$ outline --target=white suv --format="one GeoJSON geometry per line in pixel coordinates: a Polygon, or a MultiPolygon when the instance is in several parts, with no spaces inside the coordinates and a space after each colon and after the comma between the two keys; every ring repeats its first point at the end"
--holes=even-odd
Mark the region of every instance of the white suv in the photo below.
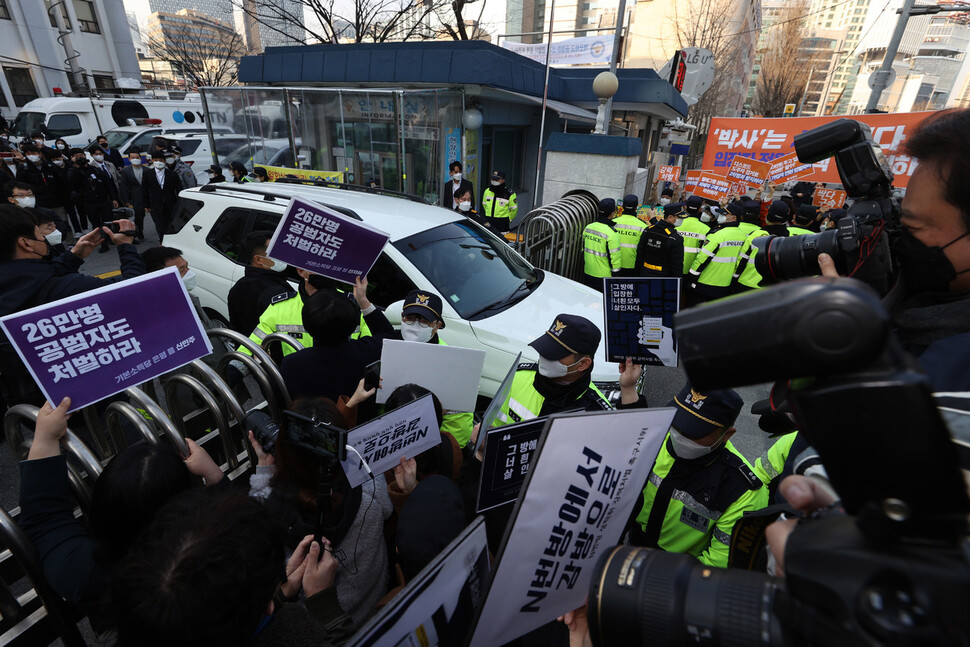
{"type": "MultiPolygon", "coordinates": [[[[274,231],[291,196],[313,200],[390,234],[390,240],[368,276],[371,301],[384,308],[390,321],[399,326],[403,299],[414,288],[433,291],[442,297],[446,326],[439,334],[449,345],[487,350],[480,394],[492,397],[518,352],[523,352],[523,361],[537,361],[537,354],[527,344],[545,331],[559,312],[584,316],[603,328],[602,294],[568,279],[534,268],[503,241],[472,221],[443,208],[388,192],[361,187],[329,188],[293,183],[278,182],[257,184],[211,184],[182,191],[173,222],[174,233],[166,234],[165,245],[180,249],[197,276],[196,295],[210,314],[228,321],[227,296],[231,285],[245,274],[245,260],[240,258],[242,241],[252,230],[274,231]]],[[[617,366],[606,363],[604,345],[600,342],[593,374],[593,382],[614,393],[617,388],[617,366]]]]}

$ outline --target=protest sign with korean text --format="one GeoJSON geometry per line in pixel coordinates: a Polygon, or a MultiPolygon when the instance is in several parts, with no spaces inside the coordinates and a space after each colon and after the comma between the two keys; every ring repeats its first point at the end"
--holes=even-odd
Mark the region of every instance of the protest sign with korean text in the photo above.
{"type": "Polygon", "coordinates": [[[326,180],[338,183],[343,183],[344,179],[344,172],[336,171],[324,171],[309,169],[270,166],[266,165],[259,165],[267,171],[268,180],[272,182],[285,177],[293,177],[304,180],[326,180]]]}
{"type": "Polygon", "coordinates": [[[485,433],[485,447],[478,493],[477,513],[505,504],[514,502],[526,477],[536,449],[538,440],[546,424],[546,418],[537,418],[520,423],[491,429],[485,433]]]}
{"type": "Polygon", "coordinates": [[[644,277],[640,278],[606,278],[604,282],[604,308],[607,362],[621,362],[628,357],[638,364],[658,366],[677,366],[678,358],[677,349],[673,333],[673,319],[679,308],[680,278],[644,277]]]}
{"type": "Polygon", "coordinates": [[[732,184],[724,176],[706,172],[702,172],[697,182],[697,185],[693,193],[698,196],[716,201],[720,201],[728,195],[732,184]]]}
{"type": "Polygon", "coordinates": [[[812,164],[807,164],[798,160],[796,153],[792,152],[773,161],[769,173],[769,181],[775,184],[797,180],[815,175],[816,166],[812,164]]]}
{"type": "Polygon", "coordinates": [[[679,166],[660,166],[658,170],[658,180],[662,182],[676,182],[680,179],[681,169],[679,166]]]}
{"type": "Polygon", "coordinates": [[[305,199],[294,197],[290,201],[276,229],[266,253],[272,259],[352,285],[357,278],[363,278],[375,263],[388,239],[388,235],[336,211],[305,199]]]}
{"type": "Polygon", "coordinates": [[[475,409],[486,352],[480,350],[434,344],[386,339],[383,344],[381,359],[381,385],[377,393],[377,402],[382,405],[395,389],[405,384],[416,383],[433,392],[438,398],[443,408],[455,412],[469,412],[475,409]]]}
{"type": "MultiPolygon", "coordinates": [[[[841,118],[840,116],[820,117],[766,118],[715,118],[711,120],[702,168],[717,173],[727,172],[736,156],[752,158],[762,162],[771,162],[794,152],[793,140],[796,135],[841,118]]],[[[920,123],[935,112],[852,115],[851,119],[870,125],[874,142],[882,147],[895,176],[894,185],[898,188],[906,187],[917,165],[916,160],[905,152],[904,142],[920,123]]],[[[837,184],[841,183],[835,163],[829,158],[816,163],[812,179],[826,183],[837,184]]]]}
{"type": "Polygon", "coordinates": [[[212,347],[176,268],[165,269],[36,307],[0,318],[0,325],[47,399],[56,406],[66,395],[72,399],[71,411],[76,410],[171,371],[212,352],[212,347]]]}
{"type": "Polygon", "coordinates": [[[672,408],[577,413],[552,416],[547,422],[496,557],[488,592],[475,628],[470,647],[502,645],[533,630],[584,604],[595,563],[603,553],[610,550],[620,539],[675,414],[672,408]]]}
{"type": "Polygon", "coordinates": [[[466,528],[381,609],[346,643],[347,647],[367,647],[379,645],[392,645],[400,647],[461,647],[465,644],[477,611],[481,605],[489,571],[489,558],[484,520],[479,516],[466,528]]]}
{"type": "Polygon", "coordinates": [[[771,166],[769,162],[763,162],[750,158],[736,156],[728,170],[727,179],[747,187],[758,188],[762,186],[768,177],[771,166]]]}
{"type": "Polygon", "coordinates": [[[482,417],[480,425],[480,429],[474,449],[475,454],[482,447],[487,431],[493,427],[499,416],[502,408],[505,402],[509,397],[513,380],[518,369],[522,353],[519,352],[502,382],[485,411],[482,417]]]}
{"type": "Polygon", "coordinates": [[[685,190],[691,192],[695,190],[698,181],[702,172],[701,170],[692,170],[686,172],[685,179],[685,190]]]}
{"type": "Polygon", "coordinates": [[[847,198],[847,192],[840,190],[817,187],[814,192],[812,205],[826,210],[843,208],[847,198]]]}
{"type": "MultiPolygon", "coordinates": [[[[428,394],[349,431],[347,443],[356,449],[375,475],[379,475],[399,464],[401,456],[411,458],[440,443],[441,437],[432,397],[428,394]]],[[[346,460],[341,463],[351,487],[356,487],[367,481],[370,477],[357,455],[348,451],[346,460]]]]}

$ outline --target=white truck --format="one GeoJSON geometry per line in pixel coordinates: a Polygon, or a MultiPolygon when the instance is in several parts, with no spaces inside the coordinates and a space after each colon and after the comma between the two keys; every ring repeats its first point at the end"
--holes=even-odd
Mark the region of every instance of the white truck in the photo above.
{"type": "Polygon", "coordinates": [[[146,119],[159,120],[162,127],[199,126],[204,128],[210,120],[215,127],[232,125],[233,113],[229,106],[221,107],[209,114],[204,111],[200,96],[194,93],[180,100],[147,98],[134,96],[121,98],[56,97],[35,99],[24,106],[16,117],[10,132],[12,142],[16,143],[36,132],[44,133],[46,144],[52,146],[55,139],[62,138],[71,146],[85,146],[99,134],[117,127],[134,125],[146,119]]]}

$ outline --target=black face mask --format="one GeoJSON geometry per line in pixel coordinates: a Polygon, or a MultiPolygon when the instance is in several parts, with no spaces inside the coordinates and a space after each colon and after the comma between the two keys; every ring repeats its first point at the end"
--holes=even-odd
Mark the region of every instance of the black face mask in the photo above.
{"type": "Polygon", "coordinates": [[[901,234],[894,244],[893,252],[900,264],[907,289],[910,293],[939,292],[946,291],[950,283],[960,274],[970,271],[970,267],[957,273],[943,250],[961,239],[970,235],[970,231],[954,239],[942,247],[936,246],[930,248],[904,228],[901,234]]]}
{"type": "Polygon", "coordinates": [[[38,242],[43,241],[46,246],[46,253],[41,257],[41,261],[42,260],[48,261],[53,259],[54,255],[54,251],[49,241],[45,238],[38,239],[33,239],[38,242]]]}

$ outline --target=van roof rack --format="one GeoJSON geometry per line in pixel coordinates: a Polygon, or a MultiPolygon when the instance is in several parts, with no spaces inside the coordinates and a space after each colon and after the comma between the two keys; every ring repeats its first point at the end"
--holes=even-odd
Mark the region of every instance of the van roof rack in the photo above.
{"type": "MultiPolygon", "coordinates": [[[[226,182],[217,182],[219,183],[206,184],[199,187],[199,192],[210,193],[233,192],[240,194],[252,196],[257,195],[262,196],[263,201],[271,202],[275,202],[279,199],[284,202],[288,202],[290,198],[286,196],[279,195],[268,190],[257,188],[251,183],[237,185],[226,182]]],[[[341,213],[352,219],[362,221],[362,218],[352,210],[342,207],[326,203],[320,203],[325,206],[341,213]]]]}
{"type": "Polygon", "coordinates": [[[416,195],[385,189],[378,187],[373,187],[330,181],[320,178],[314,180],[297,178],[280,177],[275,180],[275,183],[294,184],[335,188],[377,195],[382,195],[401,198],[422,204],[432,204],[424,198],[416,195]]]}

